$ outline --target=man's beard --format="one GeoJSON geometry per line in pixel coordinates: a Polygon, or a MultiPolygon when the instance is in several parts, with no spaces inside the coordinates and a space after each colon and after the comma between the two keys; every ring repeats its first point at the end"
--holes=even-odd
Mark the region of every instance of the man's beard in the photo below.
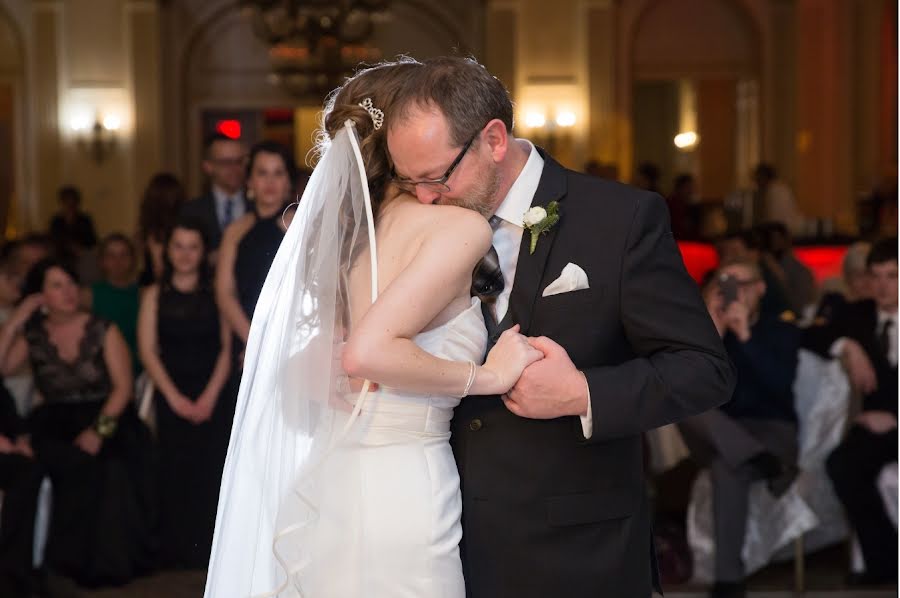
{"type": "Polygon", "coordinates": [[[490,217],[495,211],[497,198],[496,198],[500,185],[500,174],[499,170],[495,165],[491,165],[491,167],[483,172],[478,178],[478,182],[473,186],[473,190],[466,197],[447,199],[444,203],[473,210],[481,214],[486,218],[490,217]]]}

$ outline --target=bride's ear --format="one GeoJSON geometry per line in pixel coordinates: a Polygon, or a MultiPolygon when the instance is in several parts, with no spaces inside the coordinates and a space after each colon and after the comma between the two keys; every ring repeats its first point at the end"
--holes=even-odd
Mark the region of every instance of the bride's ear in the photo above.
{"type": "Polygon", "coordinates": [[[493,119],[484,128],[482,134],[482,142],[486,144],[490,150],[491,156],[495,163],[502,162],[507,151],[510,137],[502,120],[498,119],[493,119]]]}

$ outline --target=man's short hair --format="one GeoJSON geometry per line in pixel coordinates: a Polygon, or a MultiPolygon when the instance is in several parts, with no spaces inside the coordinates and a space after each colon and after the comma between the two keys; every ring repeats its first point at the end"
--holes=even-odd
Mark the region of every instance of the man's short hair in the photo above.
{"type": "Polygon", "coordinates": [[[506,87],[482,65],[471,57],[449,56],[424,60],[415,68],[410,70],[406,83],[397,93],[395,100],[386,117],[390,128],[403,121],[412,108],[434,106],[440,109],[447,121],[452,142],[461,147],[492,120],[500,119],[510,133],[513,128],[513,106],[506,87]]]}
{"type": "Polygon", "coordinates": [[[216,143],[219,142],[242,143],[239,139],[234,139],[216,131],[215,133],[211,134],[205,139],[204,148],[204,159],[210,159],[211,157],[212,146],[216,143]]]}
{"type": "Polygon", "coordinates": [[[891,237],[877,241],[873,244],[866,260],[867,268],[871,268],[873,265],[886,263],[891,261],[898,262],[898,251],[897,247],[898,241],[897,237],[891,237]]]}

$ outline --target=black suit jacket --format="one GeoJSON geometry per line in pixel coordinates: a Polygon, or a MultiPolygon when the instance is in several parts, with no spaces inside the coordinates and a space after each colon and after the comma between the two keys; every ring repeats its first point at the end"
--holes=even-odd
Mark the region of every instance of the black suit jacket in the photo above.
{"type": "Polygon", "coordinates": [[[465,398],[454,414],[451,440],[460,471],[463,494],[463,559],[468,598],[646,598],[658,581],[643,474],[641,433],[715,407],[727,401],[733,391],[734,371],[693,280],[688,275],[672,235],[664,200],[658,195],[567,170],[542,152],[546,164],[532,206],[559,201],[561,221],[539,240],[534,255],[529,254],[529,233],[524,232],[508,312],[500,324],[501,330],[518,323],[524,335],[544,335],[561,344],[588,379],[593,415],[593,436],[586,442],[577,416],[542,421],[512,415],[497,396],[465,398]],[[580,265],[588,276],[590,289],[542,298],[542,291],[570,261],[580,265]]]}
{"type": "MultiPolygon", "coordinates": [[[[217,250],[221,242],[223,231],[219,222],[213,193],[210,191],[205,194],[197,198],[184,203],[179,214],[180,218],[186,218],[200,222],[203,226],[205,230],[209,244],[209,251],[217,250]]],[[[246,212],[250,210],[249,204],[245,199],[245,204],[246,212]]]]}
{"type": "Polygon", "coordinates": [[[898,383],[896,366],[892,366],[882,351],[877,336],[878,317],[876,304],[872,299],[849,303],[834,303],[830,320],[824,324],[811,326],[804,334],[803,346],[827,358],[830,357],[830,348],[837,339],[844,337],[856,340],[867,354],[875,370],[878,384],[877,390],[863,398],[863,410],[879,410],[890,411],[896,415],[898,411],[898,383]]]}

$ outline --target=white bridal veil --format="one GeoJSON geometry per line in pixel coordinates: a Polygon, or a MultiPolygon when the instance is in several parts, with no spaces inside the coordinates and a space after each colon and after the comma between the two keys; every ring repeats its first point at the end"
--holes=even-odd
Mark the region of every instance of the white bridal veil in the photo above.
{"type": "Polygon", "coordinates": [[[350,418],[345,415],[354,409],[345,399],[348,389],[340,364],[340,347],[349,331],[349,286],[346,281],[352,266],[371,268],[371,301],[377,292],[373,216],[365,170],[353,123],[348,120],[318,162],[270,269],[252,318],[231,438],[224,469],[205,594],[206,598],[241,598],[277,596],[302,596],[302,574],[310,548],[304,541],[317,518],[315,476],[311,475],[331,448],[352,424],[369,388],[367,381],[350,418]]]}

